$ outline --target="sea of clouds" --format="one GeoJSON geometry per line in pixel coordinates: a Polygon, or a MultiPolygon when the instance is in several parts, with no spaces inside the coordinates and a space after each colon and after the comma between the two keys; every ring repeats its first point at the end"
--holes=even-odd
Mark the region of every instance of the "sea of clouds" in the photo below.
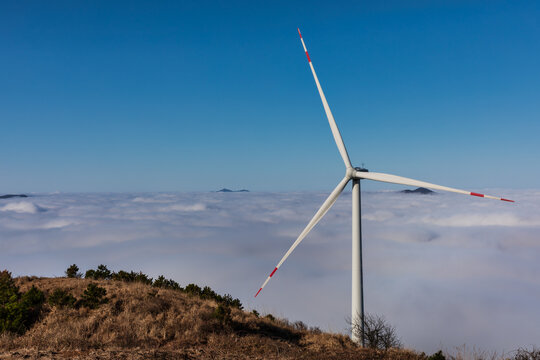
{"type": "MultiPolygon", "coordinates": [[[[350,314],[351,248],[351,196],[346,192],[279,270],[256,300],[253,296],[267,276],[304,227],[328,194],[312,193],[132,193],[35,194],[30,197],[0,200],[0,268],[6,268],[16,275],[60,276],[74,262],[83,270],[105,264],[114,270],[140,270],[154,277],[163,274],[185,285],[194,282],[240,298],[247,308],[305,322],[325,330],[345,332],[350,314]]],[[[383,315],[397,330],[406,346],[429,352],[442,348],[450,350],[463,344],[487,350],[507,351],[540,343],[540,190],[485,190],[517,200],[515,204],[454,194],[417,195],[391,191],[363,192],[362,198],[365,304],[366,312],[383,315]]]]}

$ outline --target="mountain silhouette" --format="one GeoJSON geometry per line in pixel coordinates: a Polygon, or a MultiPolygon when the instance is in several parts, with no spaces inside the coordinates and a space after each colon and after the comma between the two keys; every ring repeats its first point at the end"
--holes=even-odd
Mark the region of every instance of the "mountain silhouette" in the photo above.
{"type": "Polygon", "coordinates": [[[422,194],[434,194],[435,192],[426,188],[420,187],[414,190],[410,190],[408,189],[400,191],[401,193],[405,193],[422,194]]]}
{"type": "Polygon", "coordinates": [[[245,189],[237,190],[233,190],[225,188],[222,189],[217,191],[218,192],[230,193],[233,192],[248,192],[250,191],[245,189]]]}
{"type": "Polygon", "coordinates": [[[0,195],[0,199],[6,199],[20,197],[20,198],[24,198],[28,197],[27,195],[23,194],[8,194],[4,195],[0,195]]]}

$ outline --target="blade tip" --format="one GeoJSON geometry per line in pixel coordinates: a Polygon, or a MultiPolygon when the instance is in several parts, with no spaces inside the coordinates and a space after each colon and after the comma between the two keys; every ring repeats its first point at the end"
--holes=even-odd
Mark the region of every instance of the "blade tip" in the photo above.
{"type": "Polygon", "coordinates": [[[503,201],[510,202],[514,202],[516,201],[508,199],[502,198],[500,199],[503,201]]]}
{"type": "Polygon", "coordinates": [[[300,38],[302,38],[302,36],[299,28],[298,26],[297,30],[299,34],[300,38]]]}
{"type": "Polygon", "coordinates": [[[261,291],[262,289],[261,287],[257,292],[254,297],[256,298],[261,291]]]}

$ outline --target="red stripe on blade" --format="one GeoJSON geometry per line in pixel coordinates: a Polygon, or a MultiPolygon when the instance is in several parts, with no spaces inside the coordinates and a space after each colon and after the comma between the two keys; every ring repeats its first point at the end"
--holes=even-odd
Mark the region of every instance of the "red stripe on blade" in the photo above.
{"type": "Polygon", "coordinates": [[[257,297],[257,295],[261,292],[262,288],[260,288],[256,294],[255,297],[257,297]]]}
{"type": "Polygon", "coordinates": [[[310,62],[311,62],[308,52],[306,50],[306,55],[309,63],[310,62]]]}
{"type": "Polygon", "coordinates": [[[472,192],[469,194],[473,196],[484,197],[484,194],[474,193],[476,192],[472,192]]]}
{"type": "Polygon", "coordinates": [[[513,200],[512,200],[501,198],[502,201],[512,202],[516,202],[513,200]]]}
{"type": "Polygon", "coordinates": [[[300,32],[299,28],[297,28],[300,38],[302,38],[301,32],[300,32]]]}
{"type": "Polygon", "coordinates": [[[269,276],[270,277],[272,277],[277,270],[279,268],[276,267],[271,273],[269,276]]]}

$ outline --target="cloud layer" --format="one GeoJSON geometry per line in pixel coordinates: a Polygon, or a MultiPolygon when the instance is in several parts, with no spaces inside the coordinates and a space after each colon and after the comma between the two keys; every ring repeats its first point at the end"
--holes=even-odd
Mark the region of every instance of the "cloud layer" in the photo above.
{"type": "MultiPolygon", "coordinates": [[[[41,194],[24,199],[0,200],[0,267],[9,269],[16,275],[61,275],[68,265],[76,262],[83,270],[104,263],[115,269],[141,270],[153,276],[161,274],[174,278],[182,284],[196,282],[239,297],[247,306],[334,331],[347,331],[346,317],[350,315],[350,260],[351,208],[350,193],[344,193],[334,207],[296,250],[255,301],[254,293],[327,196],[322,193],[140,193],[133,194],[41,194]]],[[[485,349],[507,351],[538,342],[540,324],[540,191],[485,191],[518,200],[513,204],[450,194],[422,195],[387,192],[362,193],[363,243],[366,311],[384,315],[395,326],[407,346],[430,352],[442,346],[450,349],[465,343],[485,349]]]]}

